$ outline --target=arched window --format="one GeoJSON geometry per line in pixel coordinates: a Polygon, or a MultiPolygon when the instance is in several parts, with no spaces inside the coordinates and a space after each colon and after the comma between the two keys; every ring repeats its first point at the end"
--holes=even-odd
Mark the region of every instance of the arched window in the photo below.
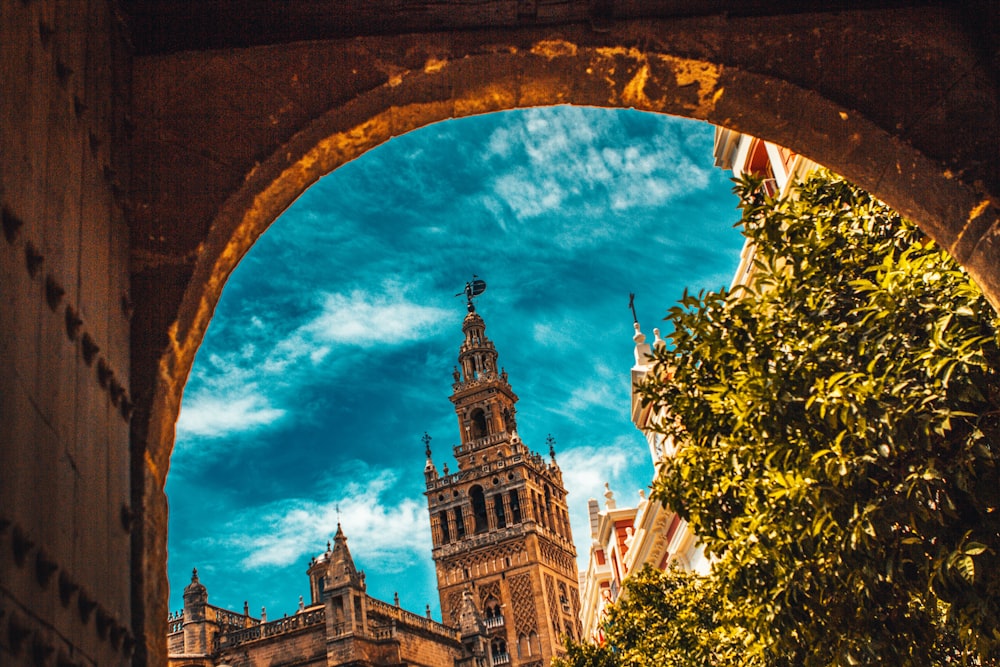
{"type": "Polygon", "coordinates": [[[511,519],[513,524],[517,524],[521,522],[521,514],[518,491],[512,489],[509,493],[509,499],[511,514],[512,515],[511,519]]]}
{"type": "Polygon", "coordinates": [[[505,512],[503,505],[503,494],[501,493],[493,496],[494,509],[496,524],[498,528],[503,528],[507,525],[505,512]]]}
{"type": "Polygon", "coordinates": [[[476,439],[487,436],[487,427],[484,410],[478,408],[471,413],[471,438],[476,439]]]}
{"type": "Polygon", "coordinates": [[[518,658],[526,658],[531,656],[531,647],[527,634],[521,633],[518,637],[518,658]]]}
{"type": "Polygon", "coordinates": [[[506,643],[503,639],[497,638],[491,642],[491,653],[493,665],[498,665],[505,664],[510,662],[510,657],[507,648],[506,643]]]}
{"type": "Polygon", "coordinates": [[[438,515],[442,539],[442,544],[446,544],[451,541],[447,514],[447,511],[441,511],[438,515]]]}
{"type": "Polygon", "coordinates": [[[545,524],[548,529],[555,532],[555,524],[553,520],[551,504],[551,495],[549,487],[547,485],[544,490],[544,506],[543,511],[545,520],[545,524]]]}
{"type": "Polygon", "coordinates": [[[568,590],[564,582],[559,582],[559,601],[565,614],[570,612],[570,602],[568,596],[568,590]]]}
{"type": "Polygon", "coordinates": [[[484,612],[487,618],[496,618],[501,616],[501,606],[498,600],[494,596],[489,596],[484,604],[484,612]]]}
{"type": "Polygon", "coordinates": [[[469,491],[473,512],[476,534],[488,531],[487,512],[484,493],[482,487],[475,485],[469,491]]]}
{"type": "Polygon", "coordinates": [[[456,528],[456,539],[459,540],[465,536],[465,526],[461,508],[455,508],[453,511],[453,515],[456,528]]]}

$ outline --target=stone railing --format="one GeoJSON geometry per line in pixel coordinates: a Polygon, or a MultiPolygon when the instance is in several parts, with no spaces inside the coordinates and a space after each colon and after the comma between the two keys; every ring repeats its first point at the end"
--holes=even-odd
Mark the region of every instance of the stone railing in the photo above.
{"type": "Polygon", "coordinates": [[[446,636],[452,639],[459,640],[459,635],[458,631],[428,618],[405,610],[372,597],[367,597],[367,607],[369,614],[376,614],[395,621],[400,625],[414,627],[440,635],[446,636]]]}
{"type": "Polygon", "coordinates": [[[219,647],[226,648],[259,639],[272,637],[315,625],[325,623],[325,609],[321,607],[315,609],[300,613],[271,622],[254,626],[233,632],[224,634],[219,637],[219,647]]]}
{"type": "Polygon", "coordinates": [[[504,441],[510,439],[511,434],[505,431],[500,431],[469,441],[466,446],[459,446],[455,448],[455,454],[467,453],[476,451],[482,448],[496,444],[504,441]]]}
{"type": "Polygon", "coordinates": [[[473,550],[485,546],[501,543],[527,532],[525,522],[490,532],[468,535],[457,541],[435,547],[432,551],[435,555],[449,556],[458,553],[473,550]]]}
{"type": "Polygon", "coordinates": [[[246,628],[252,625],[259,624],[259,620],[252,618],[241,613],[234,612],[226,609],[209,605],[210,608],[214,611],[216,622],[223,634],[246,628]]]}
{"type": "Polygon", "coordinates": [[[500,652],[498,653],[494,653],[492,657],[492,663],[494,666],[508,664],[512,661],[509,652],[500,652]]]}
{"type": "Polygon", "coordinates": [[[183,631],[183,616],[175,616],[177,617],[172,616],[168,618],[168,634],[171,634],[183,631]]]}
{"type": "Polygon", "coordinates": [[[486,617],[484,621],[485,626],[489,629],[493,629],[503,627],[505,624],[505,618],[501,615],[496,615],[498,616],[486,617]]]}

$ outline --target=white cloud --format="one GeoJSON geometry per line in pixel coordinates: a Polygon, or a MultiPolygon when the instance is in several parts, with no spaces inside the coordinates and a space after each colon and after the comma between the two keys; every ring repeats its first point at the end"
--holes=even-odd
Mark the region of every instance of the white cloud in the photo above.
{"type": "Polygon", "coordinates": [[[635,464],[634,458],[637,454],[634,445],[634,438],[622,435],[616,437],[610,442],[602,445],[574,447],[558,454],[558,462],[563,474],[564,486],[575,494],[575,503],[580,503],[589,497],[601,498],[605,482],[614,482],[635,464]]]}
{"type": "Polygon", "coordinates": [[[177,425],[178,438],[196,437],[205,438],[224,437],[272,425],[283,417],[287,411],[269,405],[264,397],[254,394],[236,397],[230,396],[223,397],[209,395],[196,398],[183,405],[177,425]]]}
{"type": "Polygon", "coordinates": [[[327,360],[338,346],[368,347],[409,343],[431,334],[451,313],[443,309],[414,303],[393,283],[385,283],[378,294],[356,290],[346,294],[327,294],[319,299],[321,304],[311,317],[276,341],[278,325],[287,328],[287,323],[274,317],[269,325],[259,314],[252,317],[250,327],[242,334],[255,339],[242,342],[238,349],[212,354],[196,366],[195,376],[183,403],[177,427],[178,439],[186,452],[208,454],[214,450],[199,441],[253,432],[278,425],[287,413],[290,389],[302,385],[320,364],[327,363],[327,371],[333,366],[327,360]]]}
{"type": "Polygon", "coordinates": [[[387,505],[385,497],[398,480],[392,470],[373,471],[362,464],[354,464],[353,481],[344,484],[339,476],[337,485],[324,485],[330,492],[323,499],[284,499],[268,505],[244,510],[226,528],[227,534],[220,537],[220,547],[232,550],[245,568],[254,569],[292,565],[318,553],[335,532],[338,518],[349,541],[349,546],[355,559],[378,564],[380,573],[399,572],[417,560],[425,558],[431,547],[425,506],[422,498],[403,498],[387,505]]]}
{"type": "Polygon", "coordinates": [[[607,444],[575,447],[557,455],[562,472],[564,485],[570,491],[569,504],[569,514],[575,542],[578,546],[578,565],[586,567],[587,551],[583,545],[587,544],[590,528],[587,501],[592,498],[598,500],[600,509],[605,510],[605,483],[609,484],[618,506],[622,508],[635,506],[639,500],[638,493],[640,489],[646,490],[652,478],[636,477],[637,472],[648,470],[652,466],[644,466],[642,457],[649,457],[636,435],[619,435],[607,444]]]}
{"type": "MultiPolygon", "coordinates": [[[[524,112],[524,122],[499,128],[490,136],[485,152],[486,159],[510,160],[520,147],[527,159],[522,166],[502,170],[491,184],[492,195],[487,195],[485,206],[495,214],[504,208],[489,199],[501,200],[522,221],[534,219],[567,207],[591,210],[625,212],[639,208],[659,207],[679,196],[704,189],[710,181],[710,169],[697,165],[685,156],[683,148],[684,137],[666,133],[643,139],[642,143],[631,143],[610,116],[595,116],[577,108],[540,108],[524,112]]],[[[556,240],[562,246],[573,247],[589,241],[587,235],[567,235],[556,240]]]]}
{"type": "Polygon", "coordinates": [[[317,341],[369,347],[377,345],[409,342],[423,338],[452,313],[443,309],[409,302],[403,295],[390,293],[375,295],[356,290],[348,294],[328,294],[324,300],[322,310],[318,316],[299,330],[302,337],[313,342],[317,341]]]}
{"type": "Polygon", "coordinates": [[[626,411],[629,401],[627,377],[602,364],[596,364],[589,375],[585,380],[573,385],[569,390],[569,396],[564,400],[553,404],[549,411],[566,418],[578,424],[586,423],[591,417],[592,410],[601,409],[617,412],[626,411]]]}

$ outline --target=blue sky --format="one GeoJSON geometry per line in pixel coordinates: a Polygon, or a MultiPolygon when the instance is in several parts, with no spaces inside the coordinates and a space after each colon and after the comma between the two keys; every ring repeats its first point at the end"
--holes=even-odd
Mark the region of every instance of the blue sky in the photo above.
{"type": "Polygon", "coordinates": [[[621,506],[634,503],[653,473],[645,442],[629,421],[629,369],[634,360],[628,294],[634,291],[639,319],[647,336],[686,287],[695,291],[729,284],[742,244],[729,174],[712,167],[712,127],[691,121],[634,111],[557,107],[494,114],[436,124],[394,139],[328,175],[299,198],[257,243],[233,274],[224,292],[186,387],[167,487],[170,504],[169,563],[172,610],[179,610],[192,567],[196,567],[214,605],[241,610],[246,599],[255,615],[266,605],[270,619],[295,612],[300,594],[308,600],[307,561],[324,550],[340,518],[359,568],[366,570],[369,593],[419,612],[428,604],[440,619],[423,482],[423,432],[431,434],[434,461],[456,467],[450,450],[458,441],[457,420],[448,399],[465,310],[463,299],[454,296],[475,273],[489,284],[477,305],[519,400],[519,434],[532,450],[544,452],[546,435],[552,433],[569,495],[572,526],[578,551],[585,557],[589,539],[585,505],[609,480],[621,506]]]}

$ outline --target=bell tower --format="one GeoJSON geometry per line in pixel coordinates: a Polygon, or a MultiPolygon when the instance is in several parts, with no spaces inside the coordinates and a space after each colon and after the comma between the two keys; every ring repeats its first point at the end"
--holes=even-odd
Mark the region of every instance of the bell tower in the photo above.
{"type": "Polygon", "coordinates": [[[464,604],[471,597],[489,631],[492,666],[546,667],[554,656],[562,654],[562,635],[580,639],[576,554],[570,529],[565,490],[550,436],[548,459],[528,449],[517,434],[515,405],[518,399],[508,381],[507,372],[497,365],[498,354],[471,299],[485,289],[485,283],[475,280],[466,287],[468,312],[462,324],[464,339],[460,347],[451,398],[459,425],[459,444],[452,449],[459,469],[450,472],[446,463],[440,475],[431,457],[430,437],[425,434],[425,479],[443,623],[458,626],[464,604]]]}

